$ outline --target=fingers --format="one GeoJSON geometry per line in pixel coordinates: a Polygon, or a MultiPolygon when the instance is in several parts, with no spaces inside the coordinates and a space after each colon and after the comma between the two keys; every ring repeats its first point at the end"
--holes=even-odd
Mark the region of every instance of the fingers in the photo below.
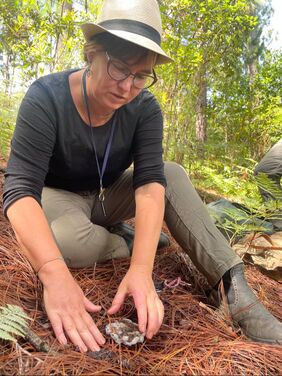
{"type": "Polygon", "coordinates": [[[99,347],[95,341],[94,340],[91,344],[91,340],[87,334],[87,330],[85,326],[79,322],[75,322],[72,317],[68,316],[65,316],[63,320],[63,326],[66,333],[72,343],[78,347],[81,352],[86,352],[87,350],[87,344],[91,351],[99,351],[99,347]]]}
{"type": "Polygon", "coordinates": [[[140,293],[137,293],[133,295],[133,297],[134,301],[137,312],[138,319],[138,323],[139,329],[141,333],[145,333],[146,332],[147,324],[147,306],[146,297],[144,294],[140,293]]]}
{"type": "Polygon", "coordinates": [[[60,344],[65,345],[67,344],[67,340],[64,333],[62,322],[59,316],[60,315],[54,314],[55,315],[49,314],[49,318],[54,331],[56,337],[60,344]]]}
{"type": "Polygon", "coordinates": [[[67,338],[83,352],[87,351],[89,349],[93,351],[99,351],[101,346],[106,342],[104,338],[98,329],[89,313],[86,311],[93,312],[100,311],[101,307],[93,304],[84,296],[82,290],[70,279],[68,289],[62,289],[58,288],[57,284],[48,286],[44,288],[44,298],[45,308],[55,333],[57,340],[63,345],[67,345],[67,338]]]}
{"type": "Polygon", "coordinates": [[[150,339],[157,333],[159,329],[162,324],[164,315],[164,308],[162,303],[160,299],[156,296],[153,303],[149,304],[148,309],[148,325],[146,333],[147,338],[150,339]]]}
{"type": "Polygon", "coordinates": [[[149,295],[147,297],[143,294],[138,292],[138,293],[133,294],[134,301],[137,312],[139,329],[142,333],[146,333],[146,338],[150,339],[157,333],[163,321],[164,313],[164,308],[162,303],[158,296],[153,292],[149,295]]]}
{"type": "Polygon", "coordinates": [[[140,332],[145,333],[147,338],[151,339],[158,331],[162,323],[164,315],[164,307],[157,294],[151,279],[151,275],[147,275],[143,271],[140,273],[135,269],[133,274],[131,268],[129,270],[121,283],[118,290],[108,311],[109,314],[115,314],[121,307],[127,295],[131,295],[133,298],[138,318],[138,325],[140,332]]]}
{"type": "Polygon", "coordinates": [[[81,316],[74,316],[74,328],[72,327],[71,329],[75,329],[70,331],[66,328],[66,331],[72,342],[78,346],[81,350],[81,344],[83,351],[87,351],[88,348],[92,351],[100,351],[100,346],[98,345],[103,345],[105,342],[105,340],[90,316],[86,313],[81,316]]]}
{"type": "Polygon", "coordinates": [[[126,295],[127,295],[126,290],[121,287],[120,287],[116,294],[114,298],[111,306],[107,312],[109,313],[107,314],[114,314],[119,311],[119,310],[124,302],[126,295]]]}
{"type": "Polygon", "coordinates": [[[84,296],[84,301],[85,309],[89,312],[99,312],[101,310],[101,306],[93,304],[89,299],[84,296]]]}
{"type": "Polygon", "coordinates": [[[66,334],[72,343],[78,347],[81,352],[85,352],[89,349],[92,351],[99,351],[100,349],[99,345],[103,345],[105,342],[104,338],[88,313],[80,315],[76,315],[72,317],[66,314],[62,318],[58,315],[50,315],[50,320],[54,330],[56,336],[59,342],[64,345],[67,343],[66,334]]]}

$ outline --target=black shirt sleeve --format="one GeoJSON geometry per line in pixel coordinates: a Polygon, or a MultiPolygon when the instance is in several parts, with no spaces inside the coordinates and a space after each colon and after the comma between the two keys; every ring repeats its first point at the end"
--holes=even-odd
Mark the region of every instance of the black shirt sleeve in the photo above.
{"type": "Polygon", "coordinates": [[[32,196],[41,204],[41,195],[49,164],[56,138],[56,123],[55,108],[52,104],[52,99],[48,96],[48,92],[41,85],[37,80],[29,89],[24,98],[20,107],[17,119],[15,131],[11,143],[11,152],[7,167],[7,171],[5,175],[5,180],[3,198],[3,207],[5,216],[9,206],[15,201],[25,196],[32,196]]]}
{"type": "Polygon", "coordinates": [[[157,182],[166,187],[166,180],[164,174],[164,167],[162,155],[163,151],[162,147],[163,131],[163,119],[160,107],[154,96],[148,92],[145,92],[145,97],[143,101],[138,125],[137,125],[133,143],[134,143],[133,152],[134,166],[133,185],[134,189],[146,184],[154,182],[157,182]]]}

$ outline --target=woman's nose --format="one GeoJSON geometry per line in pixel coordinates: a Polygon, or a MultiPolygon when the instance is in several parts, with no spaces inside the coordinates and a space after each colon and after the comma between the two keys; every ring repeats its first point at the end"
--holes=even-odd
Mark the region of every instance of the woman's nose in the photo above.
{"type": "Polygon", "coordinates": [[[118,86],[125,92],[130,91],[133,85],[133,83],[134,77],[130,76],[127,77],[127,78],[123,80],[118,82],[118,86]]]}

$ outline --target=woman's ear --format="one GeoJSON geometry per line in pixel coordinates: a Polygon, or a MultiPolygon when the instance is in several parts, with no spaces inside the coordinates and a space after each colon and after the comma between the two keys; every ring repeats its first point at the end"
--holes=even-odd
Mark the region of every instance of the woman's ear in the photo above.
{"type": "Polygon", "coordinates": [[[89,65],[91,65],[94,59],[96,51],[96,49],[92,49],[94,50],[91,50],[91,52],[88,52],[87,55],[87,61],[89,65]]]}

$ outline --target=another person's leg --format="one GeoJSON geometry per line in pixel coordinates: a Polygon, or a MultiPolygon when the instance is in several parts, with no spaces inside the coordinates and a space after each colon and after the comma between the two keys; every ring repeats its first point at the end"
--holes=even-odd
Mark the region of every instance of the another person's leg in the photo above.
{"type": "MultiPolygon", "coordinates": [[[[268,175],[264,172],[260,171],[260,168],[256,168],[255,175],[259,177],[257,177],[257,181],[261,180],[260,179],[259,174],[264,174],[273,184],[274,182],[275,192],[274,189],[268,189],[267,187],[267,183],[263,186],[260,184],[258,184],[258,188],[262,197],[264,201],[268,201],[273,200],[277,202],[282,201],[282,197],[281,176],[279,175],[268,175]]],[[[276,231],[282,231],[282,211],[280,210],[276,210],[276,211],[270,218],[266,219],[273,224],[275,232],[276,231]]],[[[263,181],[265,180],[264,178],[263,181]]]]}
{"type": "MultiPolygon", "coordinates": [[[[281,175],[268,175],[268,178],[274,183],[275,187],[275,191],[276,192],[272,191],[266,189],[268,188],[259,186],[259,190],[262,197],[264,201],[266,201],[273,200],[277,202],[282,202],[282,194],[281,179],[281,175]]],[[[280,209],[281,210],[276,210],[271,217],[267,219],[267,220],[273,224],[275,232],[276,231],[282,231],[282,210],[280,209]]]]}
{"type": "MultiPolygon", "coordinates": [[[[282,138],[268,151],[258,164],[254,170],[254,174],[257,178],[258,186],[260,193],[264,201],[274,200],[277,201],[282,201],[282,189],[281,185],[282,169],[282,138]],[[274,187],[272,190],[266,181],[265,185],[264,183],[266,179],[264,177],[260,178],[260,175],[266,175],[272,184],[270,185],[274,187]]],[[[273,224],[276,231],[282,231],[282,211],[278,209],[273,218],[267,219],[273,224]]]]}
{"type": "Polygon", "coordinates": [[[166,199],[165,221],[171,233],[196,266],[206,277],[212,286],[216,286],[218,282],[222,279],[231,315],[234,321],[240,325],[246,336],[256,341],[278,344],[282,344],[282,324],[264,308],[246,282],[243,271],[243,265],[241,259],[236,255],[223,236],[215,226],[202,202],[190,181],[184,169],[175,163],[166,163],[165,168],[165,172],[167,180],[166,199]]]}

